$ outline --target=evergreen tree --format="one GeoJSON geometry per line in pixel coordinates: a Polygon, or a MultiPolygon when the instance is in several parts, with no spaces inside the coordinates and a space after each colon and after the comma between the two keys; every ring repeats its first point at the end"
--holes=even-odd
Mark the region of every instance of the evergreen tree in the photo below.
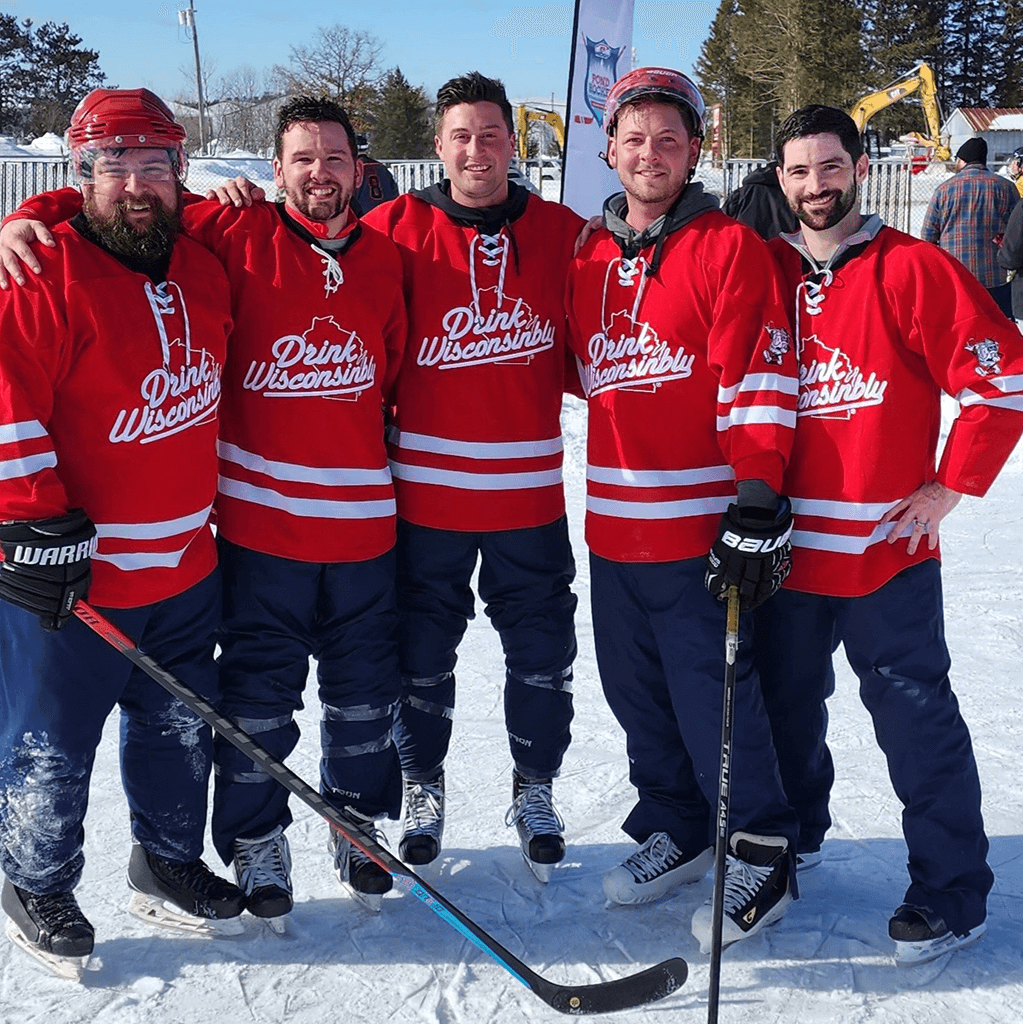
{"type": "Polygon", "coordinates": [[[1006,5],[1005,19],[999,44],[999,65],[996,71],[995,105],[1002,107],[1023,107],[1023,4],[1016,0],[1006,5]]]}
{"type": "Polygon", "coordinates": [[[992,105],[1001,83],[997,79],[1000,63],[1000,48],[1005,20],[1005,5],[995,0],[948,0],[944,22],[945,62],[943,86],[949,106],[980,107],[992,105]]]}
{"type": "Polygon", "coordinates": [[[372,155],[379,159],[414,159],[432,157],[434,129],[432,118],[432,105],[423,87],[413,87],[397,67],[384,74],[372,112],[372,155]]]}
{"type": "Polygon", "coordinates": [[[27,20],[19,24],[14,16],[0,13],[0,134],[20,136],[25,121],[25,109],[31,97],[29,86],[29,56],[31,21],[27,20]]]}
{"type": "Polygon", "coordinates": [[[28,127],[31,134],[38,135],[48,132],[63,133],[77,104],[89,91],[102,85],[107,76],[99,69],[99,52],[81,48],[82,38],[71,31],[68,25],[48,22],[37,28],[31,39],[29,74],[34,96],[31,102],[28,127]]]}

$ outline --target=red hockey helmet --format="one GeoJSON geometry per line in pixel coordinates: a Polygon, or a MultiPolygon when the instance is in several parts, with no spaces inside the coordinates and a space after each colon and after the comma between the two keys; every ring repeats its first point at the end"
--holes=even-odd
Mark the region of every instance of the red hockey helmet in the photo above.
{"type": "Polygon", "coordinates": [[[73,113],[69,129],[69,144],[76,172],[85,180],[91,178],[91,160],[82,161],[82,155],[98,149],[156,148],[169,151],[178,177],[183,180],[187,171],[187,162],[183,145],[186,135],[185,129],[176,121],[170,109],[156,94],[146,88],[125,90],[99,88],[85,96],[73,113]]]}
{"type": "Polygon", "coordinates": [[[622,106],[643,96],[662,97],[670,102],[678,104],[691,113],[696,135],[704,136],[705,103],[695,84],[685,75],[673,69],[658,67],[643,67],[635,69],[618,79],[609,90],[605,103],[604,125],[609,135],[614,134],[618,114],[622,106]]]}

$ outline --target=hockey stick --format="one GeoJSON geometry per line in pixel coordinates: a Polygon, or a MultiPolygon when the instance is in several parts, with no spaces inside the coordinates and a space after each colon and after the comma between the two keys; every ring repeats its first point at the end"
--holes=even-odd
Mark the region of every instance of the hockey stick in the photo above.
{"type": "Polygon", "coordinates": [[[737,587],[731,585],[727,592],[727,613],[725,639],[725,667],[722,718],[720,767],[713,897],[712,902],[712,941],[708,996],[708,1024],[717,1024],[718,1018],[722,938],[724,886],[729,813],[731,757],[739,614],[739,599],[737,587]]]}
{"type": "Polygon", "coordinates": [[[426,905],[476,947],[483,951],[554,1010],[575,1015],[612,1012],[636,1007],[659,1000],[675,991],[687,980],[688,966],[682,958],[671,958],[631,976],[612,981],[588,985],[558,985],[538,975],[368,834],[361,826],[333,807],[316,791],[186,685],[140,650],[135,643],[82,600],[74,608],[76,617],[158,683],[284,787],[310,807],[379,866],[390,873],[395,882],[426,905]]]}

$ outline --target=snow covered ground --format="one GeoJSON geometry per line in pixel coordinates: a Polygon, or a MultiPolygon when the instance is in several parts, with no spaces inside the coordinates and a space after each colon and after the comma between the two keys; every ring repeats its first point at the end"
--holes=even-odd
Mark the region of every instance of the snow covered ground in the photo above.
{"type": "MultiPolygon", "coordinates": [[[[947,615],[955,685],[976,742],[995,877],[986,937],[975,946],[918,968],[895,968],[885,925],[907,886],[898,807],[849,670],[842,668],[832,710],[831,739],[839,774],[832,805],[835,820],[820,867],[801,877],[802,896],[779,925],[724,952],[721,1024],[1009,1024],[1020,1020],[1023,995],[1023,788],[1020,775],[1023,584],[1019,566],[1023,453],[1018,451],[986,500],[964,499],[943,530],[947,615]]],[[[116,765],[116,725],[112,719],[97,760],[87,827],[87,866],[78,899],[98,930],[92,968],[78,985],[53,978],[27,956],[0,939],[0,1024],[120,1024],[236,1022],[307,1024],[515,1024],[563,1019],[411,896],[391,894],[379,916],[362,909],[337,888],[325,849],[327,826],[299,803],[291,832],[298,900],[288,937],[278,937],[247,916],[243,936],[210,940],[156,931],[126,913],[127,814],[116,765]]],[[[615,1017],[626,1024],[695,1024],[706,1019],[708,959],[700,954],[688,927],[692,911],[710,894],[710,878],[661,903],[641,908],[604,908],[600,876],[632,847],[618,828],[632,801],[621,732],[603,703],[595,666],[588,605],[588,574],[582,537],[585,412],[574,400],[566,409],[566,476],[579,570],[580,609],[574,738],[556,793],[567,824],[568,857],[545,888],[527,871],[503,819],[510,797],[510,765],[502,724],[502,663],[497,639],[482,613],[462,644],[453,752],[448,765],[450,816],[441,866],[427,875],[431,883],[529,965],[557,983],[585,983],[616,978],[679,954],[691,964],[687,985],[662,1002],[615,1017]]],[[[317,706],[312,687],[293,767],[309,781],[317,778],[317,706]]]]}

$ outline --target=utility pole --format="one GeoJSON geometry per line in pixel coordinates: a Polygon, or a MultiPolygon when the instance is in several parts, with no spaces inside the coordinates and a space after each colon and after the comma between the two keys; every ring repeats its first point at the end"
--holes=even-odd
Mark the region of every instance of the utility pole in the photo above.
{"type": "Polygon", "coordinates": [[[200,155],[205,155],[206,146],[205,127],[205,109],[199,47],[195,16],[194,0],[189,0],[189,7],[178,11],[179,24],[191,28],[191,32],[194,49],[196,72],[200,145],[200,155]]]}

